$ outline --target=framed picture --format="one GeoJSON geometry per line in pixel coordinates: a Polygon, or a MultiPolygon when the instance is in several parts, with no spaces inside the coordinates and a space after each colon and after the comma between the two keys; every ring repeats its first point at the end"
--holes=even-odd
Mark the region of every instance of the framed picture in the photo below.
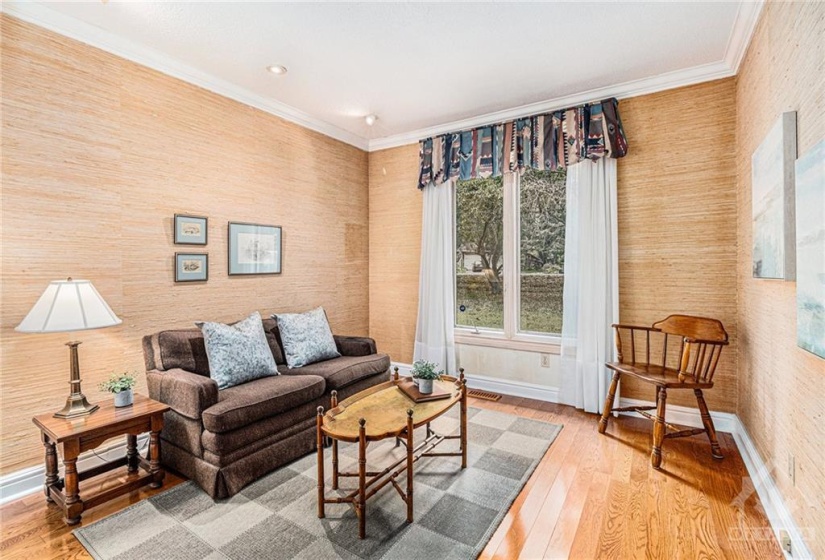
{"type": "Polygon", "coordinates": [[[174,243],[185,245],[207,245],[207,218],[204,217],[175,214],[174,219],[174,243]]]}
{"type": "Polygon", "coordinates": [[[798,346],[820,357],[825,358],[825,140],[822,140],[796,161],[796,232],[797,254],[797,330],[798,346]]]}
{"type": "Polygon", "coordinates": [[[794,280],[796,276],[795,240],[794,163],[796,156],[796,112],[784,112],[776,122],[752,156],[752,221],[753,227],[752,250],[753,277],[794,280]]]}
{"type": "Polygon", "coordinates": [[[208,253],[175,253],[175,282],[199,282],[208,280],[208,253]]]}
{"type": "Polygon", "coordinates": [[[266,225],[230,222],[228,228],[228,275],[235,275],[281,274],[282,261],[282,231],[280,226],[272,226],[266,225]]]}

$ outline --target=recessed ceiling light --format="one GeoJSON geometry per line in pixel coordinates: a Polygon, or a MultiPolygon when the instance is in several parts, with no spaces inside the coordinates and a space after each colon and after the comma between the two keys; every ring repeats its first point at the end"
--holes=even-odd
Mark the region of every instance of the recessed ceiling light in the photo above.
{"type": "Polygon", "coordinates": [[[365,121],[368,126],[373,126],[377,120],[378,118],[375,114],[370,114],[365,117],[365,121]]]}
{"type": "Polygon", "coordinates": [[[278,75],[282,75],[287,73],[287,69],[285,66],[281,65],[271,65],[267,67],[267,70],[272,73],[278,75]]]}

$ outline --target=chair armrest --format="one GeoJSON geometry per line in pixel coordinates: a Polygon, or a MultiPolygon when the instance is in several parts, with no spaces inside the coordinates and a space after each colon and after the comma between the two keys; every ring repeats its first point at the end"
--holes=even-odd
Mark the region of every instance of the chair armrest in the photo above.
{"type": "Polygon", "coordinates": [[[688,337],[685,337],[684,340],[687,343],[694,344],[698,344],[719,345],[724,346],[729,344],[729,341],[725,340],[721,341],[717,340],[716,341],[712,340],[708,340],[688,337]]]}
{"type": "Polygon", "coordinates": [[[343,356],[363,356],[372,355],[377,353],[377,348],[374,339],[367,337],[344,336],[334,335],[334,338],[338,352],[343,356]]]}
{"type": "Polygon", "coordinates": [[[188,418],[201,421],[202,412],[218,402],[218,388],[216,382],[210,378],[181,369],[171,369],[166,371],[154,370],[147,371],[147,380],[150,397],[170,406],[178,413],[188,418]]]}
{"type": "Polygon", "coordinates": [[[655,332],[661,332],[660,329],[654,327],[637,325],[619,324],[612,324],[613,329],[622,329],[639,330],[655,332]]]}

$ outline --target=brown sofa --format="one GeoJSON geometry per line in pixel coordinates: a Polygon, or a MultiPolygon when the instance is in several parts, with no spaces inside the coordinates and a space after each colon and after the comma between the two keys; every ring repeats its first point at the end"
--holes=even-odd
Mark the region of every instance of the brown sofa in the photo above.
{"type": "Polygon", "coordinates": [[[317,406],[329,407],[331,391],[335,390],[342,399],[387,380],[390,364],[389,356],[376,352],[375,342],[371,338],[334,336],[341,357],[293,369],[286,367],[276,321],[267,318],[264,323],[267,339],[281,375],[262,378],[220,391],[210,376],[204,341],[200,330],[195,328],[163,331],[142,338],[150,397],[172,406],[165,415],[161,451],[163,464],[195,481],[213,498],[229,497],[265,474],[314,450],[315,446],[315,419],[317,406]]]}

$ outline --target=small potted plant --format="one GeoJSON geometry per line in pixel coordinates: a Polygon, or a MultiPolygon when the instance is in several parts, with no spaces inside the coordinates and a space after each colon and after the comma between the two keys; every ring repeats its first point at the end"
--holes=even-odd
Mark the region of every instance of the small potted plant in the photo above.
{"type": "Polygon", "coordinates": [[[431,394],[433,391],[433,381],[441,378],[444,370],[437,370],[438,364],[425,361],[426,360],[419,360],[413,363],[412,371],[412,375],[418,387],[419,392],[423,394],[431,394]]]}
{"type": "Polygon", "coordinates": [[[112,373],[107,381],[100,383],[99,388],[104,391],[111,392],[114,396],[114,401],[115,407],[125,407],[133,404],[133,388],[136,383],[136,378],[132,373],[125,372],[123,373],[112,373]]]}

